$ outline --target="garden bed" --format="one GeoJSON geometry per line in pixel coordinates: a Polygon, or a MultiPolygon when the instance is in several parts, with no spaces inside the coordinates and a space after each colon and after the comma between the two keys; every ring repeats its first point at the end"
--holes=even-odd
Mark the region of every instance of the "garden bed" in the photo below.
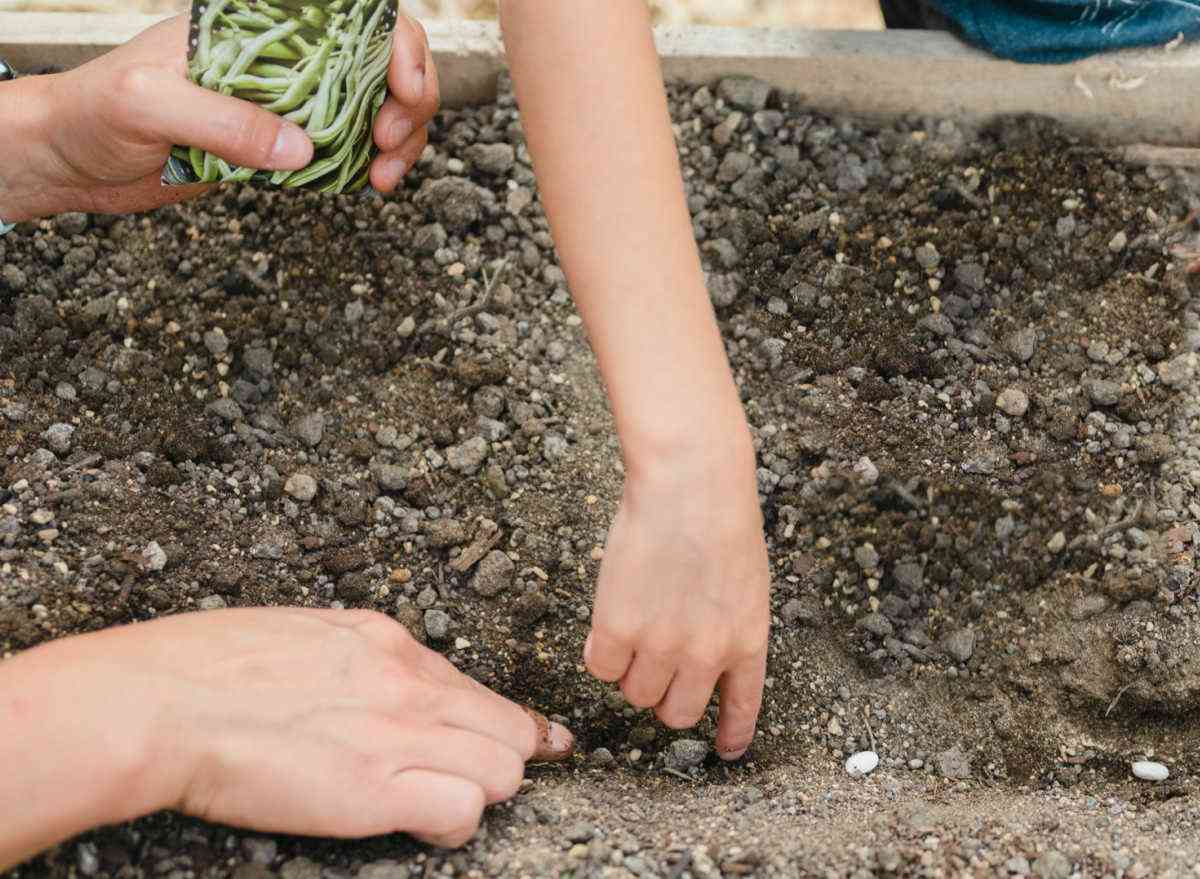
{"type": "Polygon", "coordinates": [[[339,197],[233,189],[140,219],[69,216],[19,229],[0,243],[0,648],[13,652],[54,637],[181,611],[258,604],[372,607],[392,614],[478,680],[569,722],[581,739],[575,763],[531,770],[526,791],[489,814],[484,833],[460,853],[425,852],[399,836],[350,844],[265,837],[163,815],[77,839],[10,875],[318,876],[499,875],[1006,875],[1038,870],[1040,875],[1184,875],[1199,860],[1197,795],[1200,619],[1193,556],[1200,454],[1195,279],[1171,253],[1191,240],[1196,191],[1180,173],[1132,167],[1040,120],[1004,117],[982,128],[930,117],[880,124],[821,116],[803,99],[731,82],[672,87],[672,105],[711,289],[758,444],[774,586],[772,648],[761,734],[746,762],[730,768],[711,757],[681,777],[663,770],[672,740],[712,737],[712,718],[687,735],[666,730],[585,674],[579,664],[598,557],[622,488],[618,452],[596,368],[556,263],[508,89],[494,103],[441,113],[427,154],[398,197],[339,197]],[[454,562],[495,528],[515,571],[490,598],[454,562]],[[1154,787],[1131,779],[1127,762],[1151,755],[1171,767],[1171,781],[1154,787]],[[873,739],[883,764],[865,780],[846,777],[841,763],[873,739]]]}

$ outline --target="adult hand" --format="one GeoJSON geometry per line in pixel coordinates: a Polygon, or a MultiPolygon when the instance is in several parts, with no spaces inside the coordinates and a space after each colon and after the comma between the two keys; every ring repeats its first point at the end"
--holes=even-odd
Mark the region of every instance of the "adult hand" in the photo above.
{"type": "Polygon", "coordinates": [[[627,700],[638,708],[654,708],[661,721],[672,728],[688,728],[701,720],[716,686],[721,690],[717,751],[727,761],[741,757],[752,743],[763,691],[769,627],[769,570],[751,453],[747,464],[741,456],[721,457],[716,464],[689,461],[685,456],[628,477],[622,504],[610,532],[600,572],[592,630],[585,649],[586,666],[600,680],[619,682],[627,700]]]}
{"type": "MultiPolygon", "coordinates": [[[[77,69],[53,76],[27,77],[1,86],[0,153],[9,157],[0,168],[0,218],[16,221],[72,210],[105,213],[140,212],[205,193],[209,186],[162,186],[161,175],[173,145],[197,146],[238,165],[267,170],[297,170],[310,162],[314,147],[303,129],[251,103],[212,92],[190,83],[186,77],[188,20],[181,15],[150,28],[129,43],[77,69]]],[[[418,23],[402,16],[395,29],[393,58],[389,74],[390,95],[381,110],[375,132],[381,152],[371,168],[371,182],[382,191],[391,191],[419,157],[426,144],[425,126],[439,106],[438,82],[424,31],[418,23]]]]}
{"type": "Polygon", "coordinates": [[[526,759],[564,759],[574,744],[569,731],[531,714],[461,674],[444,657],[418,644],[401,625],[381,614],[361,611],[258,609],[187,614],[55,642],[0,665],[0,765],[7,767],[0,788],[0,812],[9,817],[0,829],[0,868],[86,828],[169,808],[214,821],[265,831],[353,838],[402,830],[438,846],[460,846],[476,831],[485,805],[511,798],[521,784],[526,759]]]}

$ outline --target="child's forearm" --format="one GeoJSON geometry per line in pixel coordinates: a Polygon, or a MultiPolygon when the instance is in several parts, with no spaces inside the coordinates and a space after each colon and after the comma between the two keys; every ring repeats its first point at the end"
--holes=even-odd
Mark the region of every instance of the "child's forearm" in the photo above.
{"type": "Polygon", "coordinates": [[[610,393],[630,472],[685,455],[744,464],[751,453],[745,421],[706,289],[684,195],[681,174],[646,4],[641,0],[505,0],[501,13],[509,59],[544,205],[571,289],[585,322],[610,393]]]}

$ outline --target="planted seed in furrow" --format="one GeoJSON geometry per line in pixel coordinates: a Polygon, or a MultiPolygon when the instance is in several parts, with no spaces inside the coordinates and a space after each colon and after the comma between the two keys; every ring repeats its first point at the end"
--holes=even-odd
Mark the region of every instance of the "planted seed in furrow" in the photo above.
{"type": "Polygon", "coordinates": [[[295,171],[273,172],[235,166],[216,155],[182,144],[174,150],[162,177],[165,184],[249,182],[335,193],[358,191],[367,183],[369,167],[375,152],[372,133],[376,114],[385,100],[394,26],[397,18],[397,0],[193,0],[188,55],[189,79],[205,88],[254,103],[307,129],[316,149],[311,164],[295,171]]]}

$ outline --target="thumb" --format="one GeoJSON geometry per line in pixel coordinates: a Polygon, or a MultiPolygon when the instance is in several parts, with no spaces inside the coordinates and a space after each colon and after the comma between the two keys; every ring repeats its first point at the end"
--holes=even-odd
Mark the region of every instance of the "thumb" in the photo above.
{"type": "Polygon", "coordinates": [[[151,67],[135,67],[126,71],[115,97],[119,102],[115,117],[124,121],[126,128],[139,137],[150,142],[199,148],[222,158],[234,165],[262,170],[294,170],[305,167],[313,158],[313,144],[303,129],[277,115],[243,100],[222,95],[193,84],[172,71],[151,67]]]}

